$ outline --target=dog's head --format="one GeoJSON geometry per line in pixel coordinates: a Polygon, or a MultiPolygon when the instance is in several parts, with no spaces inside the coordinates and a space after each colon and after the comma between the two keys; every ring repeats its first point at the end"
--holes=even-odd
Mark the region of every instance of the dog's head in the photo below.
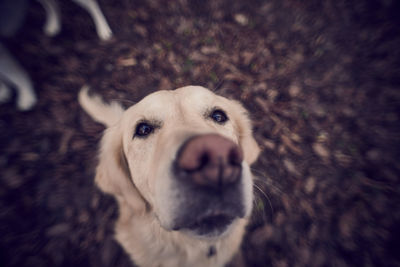
{"type": "Polygon", "coordinates": [[[97,170],[96,181],[103,191],[113,194],[121,201],[126,201],[133,212],[140,213],[151,212],[165,230],[180,231],[198,236],[216,237],[226,232],[238,219],[249,216],[252,206],[252,177],[249,167],[258,157],[259,149],[252,135],[251,123],[244,108],[237,102],[216,95],[203,87],[189,86],[172,91],[159,91],[148,96],[125,111],[118,123],[107,129],[103,138],[99,164],[97,170]]]}

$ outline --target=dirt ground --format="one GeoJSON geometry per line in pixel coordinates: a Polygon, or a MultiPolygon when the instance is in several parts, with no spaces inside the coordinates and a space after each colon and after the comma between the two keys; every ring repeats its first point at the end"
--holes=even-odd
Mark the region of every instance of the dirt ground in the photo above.
{"type": "Polygon", "coordinates": [[[400,163],[399,129],[400,79],[400,6],[398,1],[309,1],[281,0],[221,1],[104,0],[99,2],[115,35],[110,42],[99,42],[92,22],[87,13],[71,1],[61,1],[63,28],[58,36],[50,38],[43,35],[44,11],[35,0],[23,27],[15,38],[2,40],[26,68],[34,81],[39,102],[32,111],[18,112],[13,102],[0,105],[0,266],[133,266],[126,254],[113,239],[112,230],[118,211],[114,198],[102,194],[93,183],[96,153],[103,127],[91,120],[80,108],[77,102],[77,92],[85,83],[108,100],[119,100],[127,107],[151,92],[162,89],[172,89],[191,84],[203,85],[225,96],[239,100],[249,109],[254,122],[255,136],[263,151],[254,168],[256,179],[254,213],[240,252],[232,266],[399,266],[400,262],[400,163]]]}

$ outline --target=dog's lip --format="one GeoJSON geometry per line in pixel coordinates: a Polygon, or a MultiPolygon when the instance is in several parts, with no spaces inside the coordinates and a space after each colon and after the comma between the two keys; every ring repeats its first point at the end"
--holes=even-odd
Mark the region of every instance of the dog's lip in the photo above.
{"type": "Polygon", "coordinates": [[[191,221],[179,227],[177,227],[173,230],[188,230],[198,235],[218,235],[223,233],[234,220],[237,217],[224,213],[211,213],[213,214],[204,215],[197,218],[193,221],[191,221]]]}
{"type": "Polygon", "coordinates": [[[204,227],[209,228],[218,228],[223,227],[228,225],[233,221],[234,217],[224,214],[220,213],[222,214],[217,214],[206,216],[204,216],[200,218],[195,221],[190,225],[186,228],[192,229],[196,229],[204,227]]]}

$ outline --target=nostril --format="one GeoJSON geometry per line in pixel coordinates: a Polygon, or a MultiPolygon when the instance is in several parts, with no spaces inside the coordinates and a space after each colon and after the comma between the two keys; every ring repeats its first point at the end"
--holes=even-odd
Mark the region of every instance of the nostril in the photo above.
{"type": "Polygon", "coordinates": [[[204,151],[199,158],[199,163],[197,169],[198,170],[200,170],[209,164],[210,160],[209,152],[208,154],[207,151],[204,151]]]}
{"type": "Polygon", "coordinates": [[[243,160],[243,155],[241,151],[238,147],[234,146],[236,147],[231,148],[231,150],[229,152],[228,159],[230,164],[233,165],[241,165],[241,164],[243,160]]]}
{"type": "Polygon", "coordinates": [[[192,153],[186,153],[185,157],[180,158],[178,162],[178,166],[183,170],[189,172],[201,171],[205,167],[210,164],[211,160],[210,152],[207,150],[202,150],[204,151],[198,150],[196,151],[188,150],[192,153]]]}

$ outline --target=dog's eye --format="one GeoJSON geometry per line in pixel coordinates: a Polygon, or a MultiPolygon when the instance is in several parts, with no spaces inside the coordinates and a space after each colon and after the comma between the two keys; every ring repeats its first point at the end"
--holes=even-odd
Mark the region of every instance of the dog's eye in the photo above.
{"type": "Polygon", "coordinates": [[[225,112],[221,110],[217,109],[213,111],[210,116],[214,121],[221,124],[227,121],[228,119],[228,118],[225,112]]]}
{"type": "Polygon", "coordinates": [[[136,136],[141,137],[145,137],[150,134],[154,131],[154,126],[151,125],[147,123],[143,122],[141,123],[140,123],[136,126],[135,135],[136,136]]]}

